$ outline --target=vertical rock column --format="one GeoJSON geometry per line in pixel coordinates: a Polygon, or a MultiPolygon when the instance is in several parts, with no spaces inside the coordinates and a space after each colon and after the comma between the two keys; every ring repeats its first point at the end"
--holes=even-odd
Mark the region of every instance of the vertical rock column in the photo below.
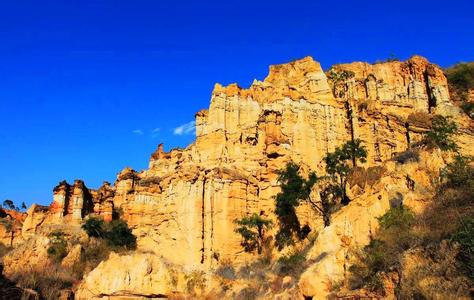
{"type": "Polygon", "coordinates": [[[54,188],[53,193],[53,202],[50,207],[50,208],[54,215],[54,220],[55,218],[56,222],[61,222],[64,216],[67,197],[67,192],[69,188],[69,185],[64,181],[59,183],[59,185],[54,188]]]}
{"type": "Polygon", "coordinates": [[[109,200],[107,200],[103,205],[103,213],[102,211],[103,218],[105,222],[109,222],[112,221],[113,217],[113,207],[114,209],[113,200],[111,199],[109,200]]]}
{"type": "Polygon", "coordinates": [[[72,198],[73,203],[72,206],[73,210],[73,214],[72,216],[73,220],[78,221],[82,220],[82,211],[84,203],[84,185],[82,181],[78,180],[76,180],[74,184],[74,186],[72,198]]]}

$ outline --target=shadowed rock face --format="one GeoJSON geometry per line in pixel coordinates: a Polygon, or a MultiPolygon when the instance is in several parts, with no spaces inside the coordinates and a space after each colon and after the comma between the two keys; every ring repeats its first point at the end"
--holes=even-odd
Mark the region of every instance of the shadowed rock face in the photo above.
{"type": "MultiPolygon", "coordinates": [[[[113,186],[106,184],[97,191],[88,189],[78,181],[72,186],[63,182],[54,190],[54,200],[47,212],[29,212],[23,231],[31,233],[44,224],[59,222],[77,222],[87,215],[98,215],[110,220],[114,208],[122,208],[124,217],[137,235],[139,249],[156,253],[172,263],[195,268],[209,268],[222,259],[229,258],[238,263],[247,257],[242,252],[238,235],[234,234],[233,220],[254,212],[273,218],[274,196],[279,192],[278,173],[290,159],[301,165],[304,172],[314,171],[324,174],[323,156],[348,140],[359,138],[363,140],[368,152],[368,161],[363,167],[379,166],[398,152],[406,150],[410,143],[416,142],[427,128],[416,116],[431,117],[433,113],[454,116],[462,129],[457,141],[465,154],[474,154],[472,126],[468,118],[460,114],[450,101],[446,79],[441,70],[418,55],[404,62],[391,62],[372,65],[360,62],[334,66],[325,74],[319,63],[309,57],[286,64],[271,66],[268,77],[263,81],[256,80],[247,90],[234,84],[224,87],[218,84],[214,88],[209,109],[196,113],[196,141],[185,149],[177,149],[166,153],[161,145],[151,157],[148,169],[140,172],[127,168],[120,172],[113,186]]],[[[306,206],[297,209],[301,223],[314,228],[321,226],[321,218],[306,206]]],[[[315,258],[323,252],[332,253],[320,263],[340,266],[342,252],[330,251],[319,244],[312,254],[315,258]]],[[[389,208],[388,202],[380,204],[371,196],[370,209],[374,218],[389,208]]],[[[372,227],[363,225],[355,230],[364,240],[372,227]]],[[[354,210],[352,222],[358,222],[366,216],[363,210],[354,210]]],[[[340,231],[337,226],[323,236],[329,240],[340,231]]],[[[318,287],[305,282],[304,288],[310,293],[318,287]]],[[[383,186],[386,199],[392,191],[383,186]]],[[[328,275],[318,269],[311,274],[328,275]]],[[[336,273],[340,271],[340,267],[333,267],[336,273]]]]}

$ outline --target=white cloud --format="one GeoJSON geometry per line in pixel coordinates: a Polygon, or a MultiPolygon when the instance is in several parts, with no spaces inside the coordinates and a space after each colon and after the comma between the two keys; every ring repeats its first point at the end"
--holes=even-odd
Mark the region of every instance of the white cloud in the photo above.
{"type": "Polygon", "coordinates": [[[191,122],[184,124],[178,127],[173,130],[174,135],[185,135],[195,133],[195,125],[196,125],[195,121],[191,121],[191,122]]]}
{"type": "Polygon", "coordinates": [[[144,135],[143,131],[140,129],[136,129],[132,131],[133,134],[141,136],[144,135]]]}
{"type": "Polygon", "coordinates": [[[151,136],[154,138],[158,136],[161,129],[160,128],[156,128],[151,131],[151,136]]]}

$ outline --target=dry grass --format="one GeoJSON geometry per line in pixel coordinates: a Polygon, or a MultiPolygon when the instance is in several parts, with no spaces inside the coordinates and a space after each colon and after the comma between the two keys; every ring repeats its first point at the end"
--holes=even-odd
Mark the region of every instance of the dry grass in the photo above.
{"type": "Polygon", "coordinates": [[[37,291],[41,294],[42,298],[49,300],[58,299],[60,290],[71,288],[78,280],[70,271],[62,268],[58,265],[54,263],[50,263],[43,267],[38,269],[28,268],[18,271],[10,276],[13,281],[17,283],[21,288],[30,289],[37,291]]]}

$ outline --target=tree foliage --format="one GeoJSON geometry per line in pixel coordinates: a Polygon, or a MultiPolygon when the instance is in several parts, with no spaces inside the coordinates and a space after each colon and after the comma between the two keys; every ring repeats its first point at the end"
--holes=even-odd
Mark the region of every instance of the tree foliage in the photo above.
{"type": "Polygon", "coordinates": [[[112,246],[117,247],[122,247],[128,249],[134,249],[136,246],[136,237],[135,237],[125,221],[121,220],[114,220],[107,224],[101,219],[97,218],[90,218],[82,225],[82,229],[87,233],[89,237],[104,239],[112,246]]]}
{"type": "Polygon", "coordinates": [[[457,151],[458,147],[453,139],[453,135],[457,133],[458,128],[455,122],[449,118],[442,116],[438,115],[433,118],[431,128],[425,135],[423,140],[426,145],[431,148],[438,148],[444,151],[457,151]]]}
{"type": "Polygon", "coordinates": [[[238,225],[235,232],[240,234],[242,238],[241,244],[244,248],[246,252],[252,252],[257,249],[258,254],[262,254],[263,245],[265,242],[265,232],[272,227],[272,221],[264,218],[255,213],[251,215],[235,221],[233,222],[238,225]]]}
{"type": "Polygon", "coordinates": [[[346,194],[347,180],[352,167],[357,166],[357,161],[366,162],[367,152],[360,139],[346,142],[343,146],[336,148],[334,152],[328,153],[324,159],[326,166],[326,171],[328,175],[332,180],[334,184],[332,192],[335,198],[340,198],[342,204],[348,204],[350,200],[348,198],[346,194]]]}
{"type": "Polygon", "coordinates": [[[91,218],[87,219],[85,223],[82,225],[82,229],[86,232],[89,237],[94,237],[101,238],[105,236],[105,232],[104,227],[105,223],[104,223],[103,219],[91,217],[91,218]]]}
{"type": "Polygon", "coordinates": [[[24,201],[23,203],[22,201],[21,206],[16,206],[13,200],[7,199],[6,200],[5,199],[0,207],[4,207],[3,208],[17,211],[21,211],[21,210],[25,211],[27,208],[27,207],[24,201]]]}
{"type": "Polygon", "coordinates": [[[18,210],[16,206],[15,206],[13,201],[9,199],[7,199],[3,201],[3,207],[11,210],[18,210]]]}
{"type": "Polygon", "coordinates": [[[474,158],[465,156],[459,154],[454,157],[453,161],[447,164],[446,167],[441,170],[441,177],[445,180],[448,187],[459,188],[466,186],[472,186],[474,183],[474,168],[470,165],[474,158]]]}
{"type": "Polygon", "coordinates": [[[279,174],[279,181],[281,184],[281,192],[276,195],[276,207],[275,212],[279,221],[279,229],[276,236],[276,242],[279,249],[294,243],[295,238],[303,239],[305,233],[301,228],[295,209],[300,205],[300,202],[308,199],[312,188],[317,181],[318,177],[315,173],[311,173],[308,179],[304,179],[299,173],[300,167],[292,162],[287,164],[286,168],[279,174]]]}
{"type": "Polygon", "coordinates": [[[123,247],[129,249],[136,249],[136,237],[135,237],[125,221],[121,220],[113,220],[107,225],[106,238],[109,243],[113,246],[119,247],[123,247]]]}

